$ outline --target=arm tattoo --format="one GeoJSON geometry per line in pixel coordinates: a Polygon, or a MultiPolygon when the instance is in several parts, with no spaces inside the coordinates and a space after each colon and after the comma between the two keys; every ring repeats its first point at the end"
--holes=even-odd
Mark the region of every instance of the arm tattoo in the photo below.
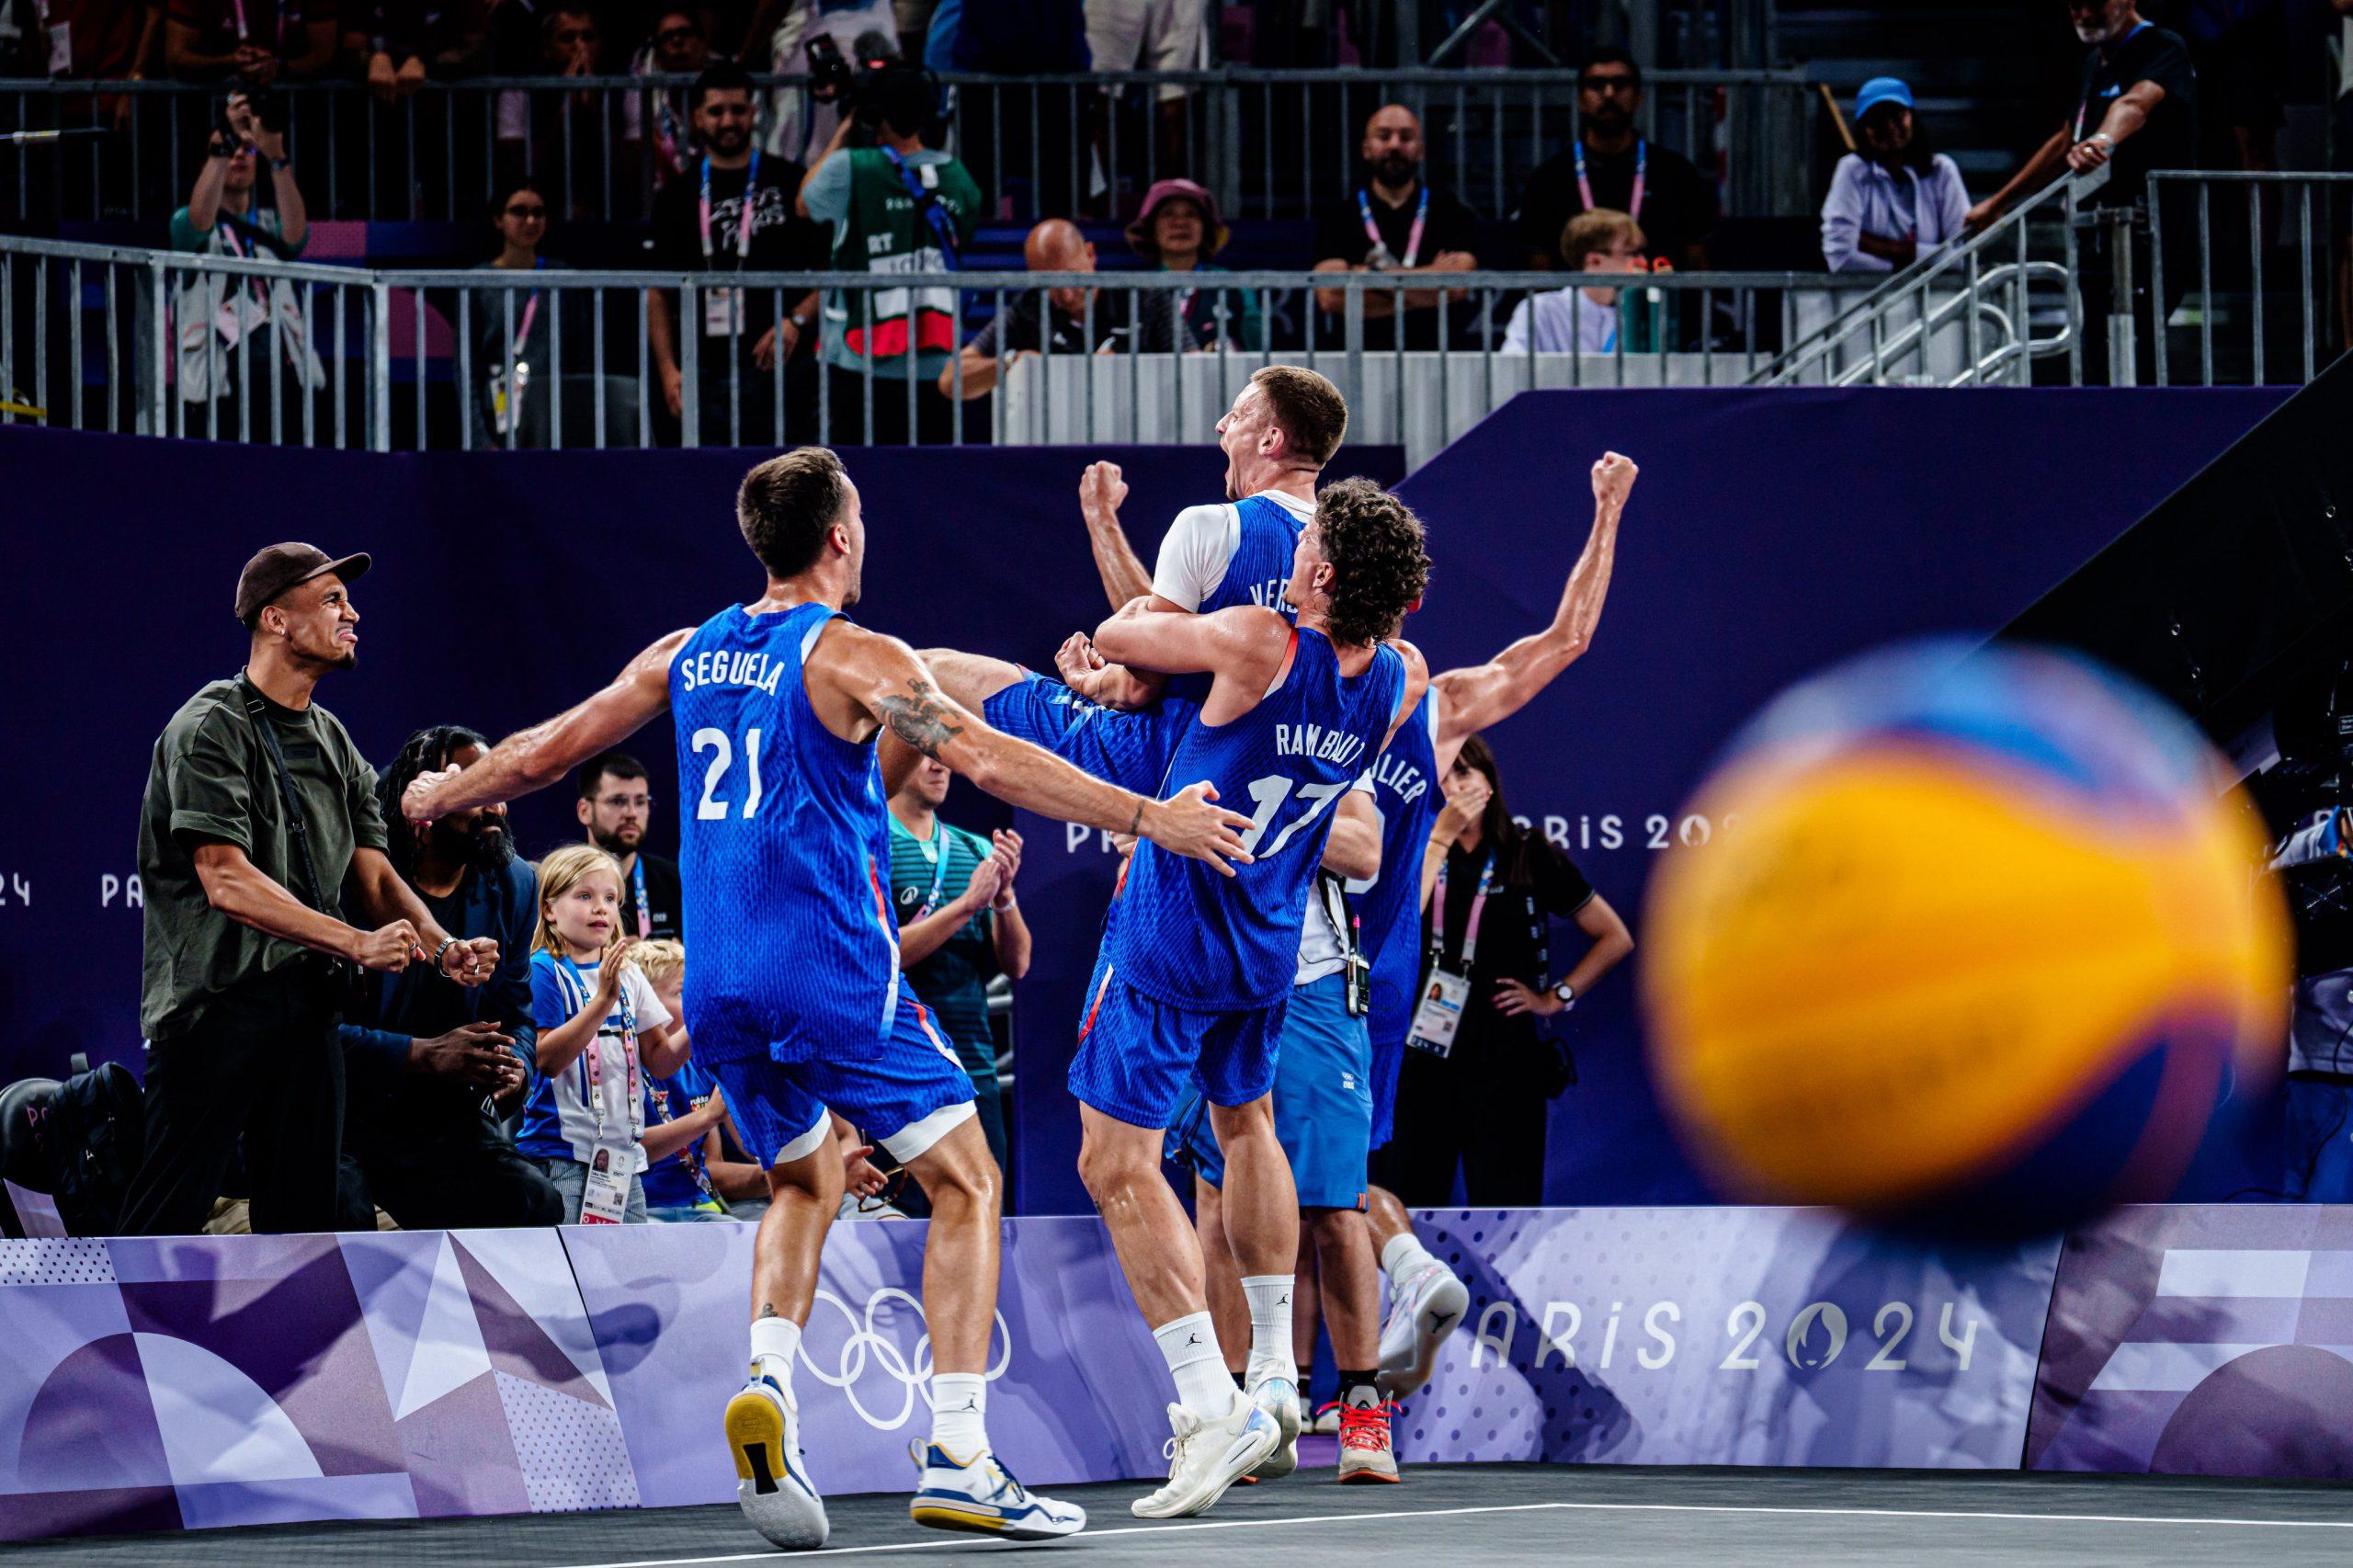
{"type": "Polygon", "coordinates": [[[901,740],[926,756],[937,759],[939,748],[964,730],[947,721],[955,710],[927,681],[917,679],[910,685],[911,697],[893,695],[884,697],[878,705],[880,717],[901,740]]]}

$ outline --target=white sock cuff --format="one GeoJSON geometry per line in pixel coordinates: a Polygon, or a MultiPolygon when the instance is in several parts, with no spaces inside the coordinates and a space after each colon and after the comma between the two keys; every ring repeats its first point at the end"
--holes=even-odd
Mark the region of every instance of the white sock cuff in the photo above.
{"type": "Polygon", "coordinates": [[[756,1318],[751,1326],[750,1342],[754,1358],[778,1358],[783,1360],[789,1369],[796,1356],[802,1335],[802,1326],[780,1316],[756,1318]]]}
{"type": "Polygon", "coordinates": [[[961,1412],[969,1408],[975,1413],[985,1415],[987,1400],[987,1379],[981,1373],[950,1374],[935,1372],[930,1381],[931,1401],[935,1412],[945,1411],[961,1412]]]}
{"type": "Polygon", "coordinates": [[[1171,1368],[1200,1360],[1222,1360],[1211,1315],[1206,1311],[1184,1316],[1152,1329],[1153,1333],[1171,1368]]]}
{"type": "Polygon", "coordinates": [[[1417,1265],[1427,1261],[1436,1261],[1412,1232],[1408,1231],[1392,1238],[1382,1248],[1381,1257],[1381,1267],[1394,1281],[1417,1265]]]}

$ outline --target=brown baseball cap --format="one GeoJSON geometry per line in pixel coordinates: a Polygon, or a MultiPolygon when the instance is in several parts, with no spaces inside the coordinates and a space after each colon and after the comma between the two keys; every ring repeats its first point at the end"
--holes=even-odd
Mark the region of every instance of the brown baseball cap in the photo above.
{"type": "Polygon", "coordinates": [[[251,630],[260,611],[290,587],[332,572],[348,583],[363,575],[371,566],[370,557],[363,552],[333,559],[315,546],[297,541],[270,545],[257,552],[244,564],[237,584],[234,608],[238,620],[251,630]]]}

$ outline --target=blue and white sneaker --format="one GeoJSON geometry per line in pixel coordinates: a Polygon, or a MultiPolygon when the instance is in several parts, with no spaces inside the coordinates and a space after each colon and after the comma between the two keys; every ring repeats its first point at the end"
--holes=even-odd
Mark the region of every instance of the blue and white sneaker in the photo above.
{"type": "Polygon", "coordinates": [[[824,1546],[830,1527],[824,1504],[808,1477],[798,1440],[797,1413],[776,1379],[758,1374],[756,1367],[753,1377],[729,1403],[725,1415],[726,1436],[739,1476],[739,1503],[748,1521],[770,1544],[784,1550],[805,1550],[824,1546]]]}
{"type": "Polygon", "coordinates": [[[1207,1420],[1178,1403],[1167,1406],[1173,1433],[1163,1452],[1171,1460],[1167,1484],[1131,1505],[1131,1513],[1142,1519],[1188,1517],[1208,1511],[1238,1479],[1261,1464],[1281,1441],[1281,1430],[1275,1419],[1253,1401],[1236,1396],[1227,1416],[1207,1420]]]}
{"type": "Polygon", "coordinates": [[[987,1450],[961,1463],[936,1444],[916,1440],[909,1449],[921,1472],[918,1489],[909,1504],[909,1514],[915,1523],[943,1529],[995,1535],[1006,1540],[1033,1541],[1058,1539],[1084,1530],[1087,1518],[1083,1507],[1031,1494],[987,1450]]]}
{"type": "Polygon", "coordinates": [[[1302,1429],[1302,1403],[1295,1378],[1274,1374],[1261,1378],[1248,1392],[1248,1398],[1277,1423],[1280,1437],[1276,1447],[1251,1473],[1254,1480],[1267,1481],[1286,1477],[1295,1471],[1298,1463],[1297,1440],[1302,1429]]]}

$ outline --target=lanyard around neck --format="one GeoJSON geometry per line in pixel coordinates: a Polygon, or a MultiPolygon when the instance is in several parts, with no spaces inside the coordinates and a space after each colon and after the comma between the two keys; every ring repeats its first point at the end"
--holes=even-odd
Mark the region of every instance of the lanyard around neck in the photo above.
{"type": "MultiPolygon", "coordinates": [[[[625,980],[615,991],[622,1026],[622,1043],[625,1069],[625,1090],[629,1102],[629,1124],[631,1142],[642,1137],[643,1129],[643,1093],[639,1077],[636,1019],[625,980]]],[[[599,1044],[605,1020],[599,1017],[594,1021],[581,1061],[584,1071],[584,1096],[589,1106],[600,1142],[606,1124],[599,1044]]],[[[585,1009],[595,1002],[595,988],[589,985],[577,963],[568,954],[556,953],[555,960],[580,992],[580,1007],[585,1009]]]]}
{"type": "MultiPolygon", "coordinates": [[[[1420,198],[1408,234],[1404,255],[1394,258],[1400,270],[1414,269],[1421,246],[1430,199],[1428,186],[1423,184],[1420,198]]],[[[1367,188],[1360,187],[1358,193],[1361,219],[1368,237],[1372,243],[1379,256],[1389,257],[1390,253],[1374,218],[1367,188]]]]}
{"type": "MultiPolygon", "coordinates": [[[[739,215],[736,249],[736,270],[741,271],[747,263],[752,232],[761,153],[756,145],[752,150],[739,215]]],[[[707,263],[713,258],[711,181],[712,161],[707,153],[701,160],[699,220],[701,254],[707,263]]]]}
{"type": "MultiPolygon", "coordinates": [[[[1629,199],[1628,217],[1639,221],[1643,203],[1646,184],[1647,140],[1638,138],[1635,152],[1635,169],[1629,199]]],[[[1585,145],[1581,137],[1574,145],[1575,176],[1584,210],[1594,210],[1597,205],[1586,168],[1585,145]]]]}
{"type": "MultiPolygon", "coordinates": [[[[1472,903],[1465,926],[1459,960],[1460,972],[1468,976],[1474,962],[1478,935],[1484,904],[1495,887],[1494,872],[1495,856],[1491,846],[1472,903]]],[[[1442,863],[1437,874],[1434,900],[1436,917],[1433,921],[1431,939],[1434,959],[1442,960],[1443,933],[1448,868],[1442,863]]]]}

